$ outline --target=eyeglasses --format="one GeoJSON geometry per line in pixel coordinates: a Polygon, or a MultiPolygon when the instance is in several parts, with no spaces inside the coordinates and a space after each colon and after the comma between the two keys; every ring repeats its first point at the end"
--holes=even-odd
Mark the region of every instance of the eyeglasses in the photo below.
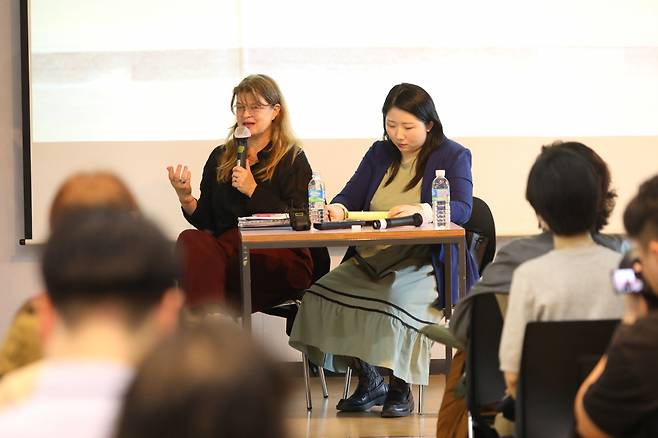
{"type": "Polygon", "coordinates": [[[238,114],[244,114],[244,112],[248,110],[250,114],[254,115],[259,113],[266,108],[274,106],[270,104],[264,105],[262,104],[250,105],[234,104],[232,107],[232,112],[237,115],[238,114]]]}

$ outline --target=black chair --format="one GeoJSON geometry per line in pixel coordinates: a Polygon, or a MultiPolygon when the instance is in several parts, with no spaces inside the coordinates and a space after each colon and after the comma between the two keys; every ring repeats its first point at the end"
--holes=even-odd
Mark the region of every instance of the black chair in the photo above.
{"type": "MultiPolygon", "coordinates": [[[[293,324],[300,305],[303,292],[301,292],[299,296],[293,299],[271,308],[263,310],[262,312],[270,315],[282,317],[286,319],[286,334],[290,336],[293,324]]],[[[330,271],[330,257],[326,247],[316,247],[314,248],[309,248],[313,262],[313,275],[312,279],[313,283],[330,271]]],[[[311,372],[308,358],[305,353],[302,353],[302,360],[305,382],[305,390],[307,409],[311,411],[312,407],[310,388],[310,376],[311,372]]],[[[323,368],[317,366],[317,373],[320,377],[324,399],[329,397],[323,368]]]]}
{"type": "Polygon", "coordinates": [[[565,438],[574,436],[573,406],[576,393],[583,380],[587,377],[599,359],[605,352],[619,320],[595,320],[587,321],[534,322],[526,325],[515,409],[516,434],[518,438],[528,437],[537,438],[565,438]]]}
{"type": "MultiPolygon", "coordinates": [[[[499,355],[499,347],[503,324],[503,316],[495,294],[479,294],[472,298],[472,311],[470,333],[465,366],[466,382],[466,396],[467,406],[473,422],[475,436],[494,436],[490,426],[494,417],[483,415],[484,411],[491,411],[494,406],[504,398],[506,386],[503,374],[500,370],[499,355]]],[[[507,293],[503,297],[507,299],[507,293]]]]}
{"type": "Polygon", "coordinates": [[[477,264],[480,275],[484,271],[485,267],[493,260],[496,250],[496,232],[494,219],[491,211],[486,202],[477,197],[473,197],[473,203],[471,217],[463,226],[466,231],[466,243],[477,264]]]}

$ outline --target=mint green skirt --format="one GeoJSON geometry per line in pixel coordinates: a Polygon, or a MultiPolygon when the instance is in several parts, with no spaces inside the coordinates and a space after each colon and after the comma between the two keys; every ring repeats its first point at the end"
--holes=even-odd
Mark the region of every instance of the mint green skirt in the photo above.
{"type": "Polygon", "coordinates": [[[289,343],[293,347],[307,354],[313,363],[331,371],[344,372],[348,366],[347,357],[356,357],[373,365],[393,370],[394,375],[409,383],[428,385],[432,341],[419,331],[425,326],[439,322],[442,317],[442,311],[432,306],[438,296],[433,268],[426,254],[406,249],[398,248],[383,251],[371,258],[353,258],[343,263],[323,277],[306,292],[294,324],[289,343]]]}

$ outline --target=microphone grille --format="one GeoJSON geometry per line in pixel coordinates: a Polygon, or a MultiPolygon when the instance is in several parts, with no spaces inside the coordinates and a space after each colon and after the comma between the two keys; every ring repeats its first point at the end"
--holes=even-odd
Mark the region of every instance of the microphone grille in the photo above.
{"type": "Polygon", "coordinates": [[[249,129],[243,126],[239,126],[235,129],[234,136],[236,138],[249,138],[251,135],[249,129]]]}

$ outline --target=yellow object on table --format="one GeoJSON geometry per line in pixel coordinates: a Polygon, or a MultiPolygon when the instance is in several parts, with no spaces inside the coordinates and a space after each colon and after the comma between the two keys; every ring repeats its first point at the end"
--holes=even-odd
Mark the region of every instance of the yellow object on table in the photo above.
{"type": "Polygon", "coordinates": [[[372,221],[380,219],[388,218],[388,211],[348,211],[345,220],[355,220],[372,221]]]}

